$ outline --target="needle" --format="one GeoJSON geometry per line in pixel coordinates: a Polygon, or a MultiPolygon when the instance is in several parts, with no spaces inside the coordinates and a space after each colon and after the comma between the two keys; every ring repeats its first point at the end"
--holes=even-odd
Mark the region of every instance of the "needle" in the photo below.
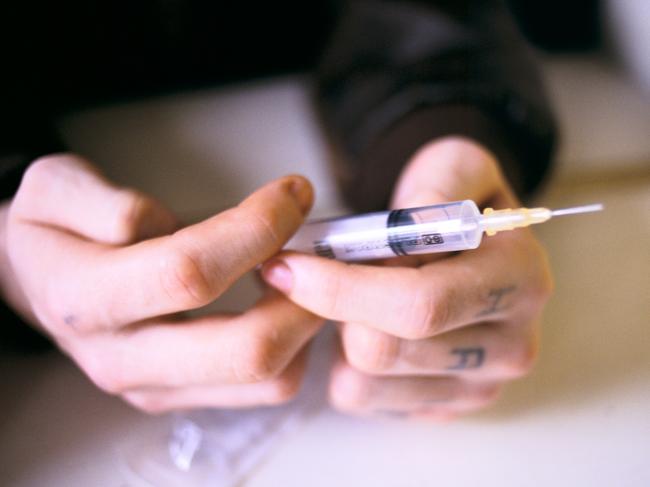
{"type": "Polygon", "coordinates": [[[554,216],[561,216],[575,214],[587,213],[600,211],[604,209],[604,205],[600,203],[596,204],[593,204],[581,206],[552,210],[551,215],[554,216]]]}

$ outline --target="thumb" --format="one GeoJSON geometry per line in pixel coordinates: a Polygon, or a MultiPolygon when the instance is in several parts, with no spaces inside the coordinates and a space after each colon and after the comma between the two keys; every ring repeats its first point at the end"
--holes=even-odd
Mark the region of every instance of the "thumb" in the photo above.
{"type": "Polygon", "coordinates": [[[30,166],[24,176],[20,187],[12,205],[12,216],[33,222],[62,228],[98,242],[117,245],[122,245],[170,233],[179,226],[174,215],[160,203],[151,197],[135,190],[118,187],[103,176],[98,169],[79,156],[68,154],[56,154],[39,159],[30,166]]]}
{"type": "Polygon", "coordinates": [[[446,137],[430,143],[421,148],[404,168],[396,185],[391,202],[391,208],[403,208],[423,206],[466,199],[471,199],[480,205],[492,200],[502,192],[510,194],[495,157],[485,148],[477,143],[463,137],[446,137]]]}
{"type": "MultiPolygon", "coordinates": [[[[288,176],[267,184],[253,193],[237,206],[169,235],[106,251],[105,246],[92,242],[84,242],[50,226],[27,221],[15,226],[9,234],[12,261],[23,265],[19,269],[35,295],[47,296],[49,280],[43,280],[42,276],[60,276],[56,289],[72,290],[67,293],[76,297],[75,290],[102,288],[102,293],[87,293],[86,298],[70,305],[94,327],[116,327],[153,317],[201,307],[216,299],[244,274],[277,253],[303,222],[314,198],[310,182],[299,176],[288,176]]],[[[67,310],[66,303],[57,302],[57,308],[67,310]]]]}

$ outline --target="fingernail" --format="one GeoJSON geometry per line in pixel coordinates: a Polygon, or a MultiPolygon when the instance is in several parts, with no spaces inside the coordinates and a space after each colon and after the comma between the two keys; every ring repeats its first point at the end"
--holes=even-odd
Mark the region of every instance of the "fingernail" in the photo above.
{"type": "Polygon", "coordinates": [[[266,263],[261,270],[261,274],[265,281],[277,289],[283,292],[288,293],[291,289],[293,283],[293,279],[291,271],[287,265],[282,261],[277,258],[266,263]]]}
{"type": "Polygon", "coordinates": [[[312,193],[310,184],[302,177],[294,177],[291,182],[290,189],[291,194],[293,195],[303,215],[307,214],[311,208],[312,204],[312,193]]]}

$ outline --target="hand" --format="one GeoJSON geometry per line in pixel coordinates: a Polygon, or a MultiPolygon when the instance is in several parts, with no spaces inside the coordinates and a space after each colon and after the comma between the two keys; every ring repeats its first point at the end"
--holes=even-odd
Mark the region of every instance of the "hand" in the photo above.
{"type": "Polygon", "coordinates": [[[246,406],[277,403],[290,399],[299,387],[304,361],[302,350],[321,325],[323,320],[295,305],[271,288],[253,308],[239,315],[212,315],[189,319],[180,317],[178,312],[201,307],[218,298],[239,277],[277,252],[302,222],[314,199],[308,181],[298,176],[284,177],[261,188],[237,206],[202,222],[179,230],[172,214],[149,196],[113,185],[84,160],[70,155],[57,155],[38,160],[27,171],[5,221],[8,266],[4,265],[3,285],[13,304],[54,340],[101,389],[120,396],[137,407],[150,412],[208,406],[246,406]]]}
{"type": "MultiPolygon", "coordinates": [[[[537,335],[541,311],[551,291],[552,283],[544,251],[527,228],[488,237],[478,249],[465,252],[393,259],[380,266],[349,264],[296,253],[284,253],[264,265],[263,274],[268,282],[285,293],[294,302],[317,314],[340,322],[342,356],[331,375],[330,399],[334,406],[344,411],[363,414],[376,413],[442,420],[482,408],[493,401],[504,383],[529,372],[537,351],[537,335]]],[[[412,207],[472,198],[479,206],[514,207],[519,206],[492,155],[480,146],[466,139],[448,138],[427,145],[416,154],[403,171],[394,191],[392,207],[412,207]]]]}

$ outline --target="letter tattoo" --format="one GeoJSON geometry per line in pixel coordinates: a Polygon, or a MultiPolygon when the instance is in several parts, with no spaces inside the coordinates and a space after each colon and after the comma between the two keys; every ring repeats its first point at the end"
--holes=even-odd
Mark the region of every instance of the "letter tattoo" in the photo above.
{"type": "Polygon", "coordinates": [[[480,317],[488,315],[506,309],[502,302],[505,295],[511,293],[516,289],[516,285],[511,285],[511,286],[494,289],[490,291],[487,298],[488,298],[489,303],[487,307],[479,312],[475,317],[480,317]]]}
{"type": "Polygon", "coordinates": [[[458,361],[453,365],[447,368],[447,370],[458,370],[473,369],[481,367],[485,359],[485,349],[482,347],[476,347],[472,348],[455,348],[450,352],[458,357],[458,361]]]}
{"type": "Polygon", "coordinates": [[[63,320],[65,324],[70,326],[74,328],[77,322],[77,317],[74,315],[70,314],[63,316],[63,320]]]}

